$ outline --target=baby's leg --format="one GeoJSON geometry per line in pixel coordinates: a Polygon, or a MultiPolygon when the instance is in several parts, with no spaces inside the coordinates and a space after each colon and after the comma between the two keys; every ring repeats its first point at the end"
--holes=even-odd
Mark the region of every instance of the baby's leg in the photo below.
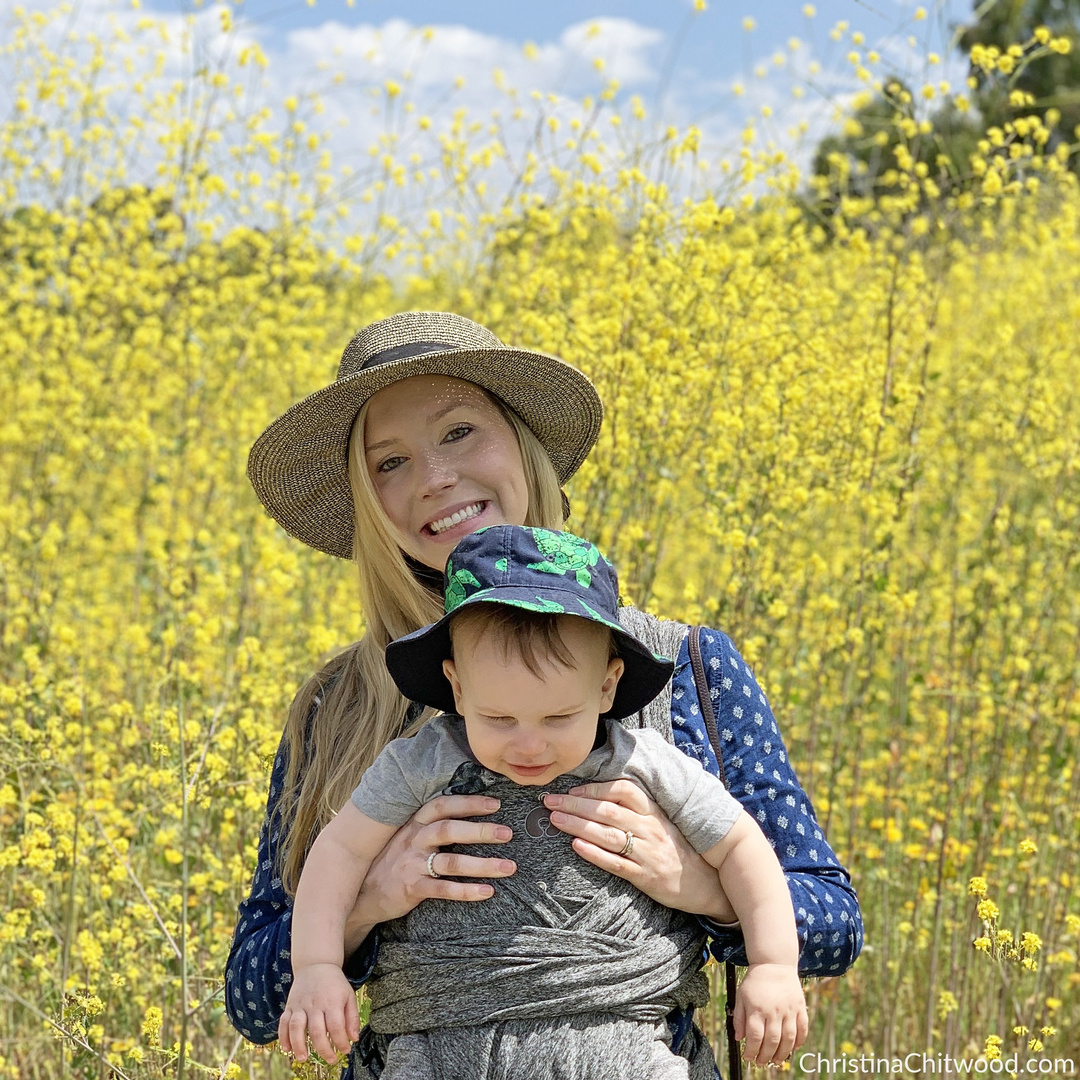
{"type": "Polygon", "coordinates": [[[390,1043],[384,1068],[380,1080],[435,1080],[430,1055],[428,1036],[423,1033],[412,1033],[396,1035],[390,1043]]]}

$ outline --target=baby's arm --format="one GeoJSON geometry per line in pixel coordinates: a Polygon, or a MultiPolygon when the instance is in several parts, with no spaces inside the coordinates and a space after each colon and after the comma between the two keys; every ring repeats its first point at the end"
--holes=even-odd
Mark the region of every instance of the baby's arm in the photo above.
{"type": "Polygon", "coordinates": [[[739,988],[735,1008],[736,1036],[746,1039],[745,1057],[760,1064],[780,1063],[806,1038],[807,1022],[805,1003],[798,977],[799,946],[790,891],[776,854],[759,827],[717,778],[702,769],[699,763],[664,741],[660,733],[646,729],[631,731],[612,721],[608,731],[617,753],[628,753],[622,774],[641,783],[683,836],[719,873],[719,884],[739,920],[750,967],[739,988]]]}
{"type": "Polygon", "coordinates": [[[743,1057],[758,1064],[780,1063],[805,1041],[808,1024],[804,997],[798,977],[799,947],[792,904],[783,871],[767,839],[752,818],[743,811],[723,840],[704,852],[704,858],[719,871],[720,883],[738,916],[750,966],[738,989],[734,1019],[737,1039],[747,1038],[743,1057]]]}
{"type": "Polygon", "coordinates": [[[359,1018],[353,989],[342,972],[345,923],[372,862],[398,829],[378,822],[359,811],[350,801],[320,833],[306,858],[294,902],[291,930],[291,955],[293,980],[278,1030],[281,1047],[303,1061],[307,1058],[306,1035],[310,1034],[313,1047],[328,1063],[347,1050],[359,1035],[359,1018]]]}

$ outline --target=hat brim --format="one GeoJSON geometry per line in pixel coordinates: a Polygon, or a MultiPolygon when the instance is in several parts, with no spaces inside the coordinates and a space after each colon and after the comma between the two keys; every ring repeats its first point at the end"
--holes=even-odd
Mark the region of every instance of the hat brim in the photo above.
{"type": "Polygon", "coordinates": [[[602,401],[586,376],[559,358],[532,351],[510,348],[453,348],[390,362],[346,376],[294,404],[259,436],[249,452],[247,474],[267,512],[291,535],[318,550],[347,560],[353,557],[354,510],[347,469],[348,437],[359,408],[376,392],[400,380],[419,375],[443,375],[478,384],[509,406],[537,437],[551,459],[561,485],[577,471],[598,437],[603,415],[602,401]]]}
{"type": "Polygon", "coordinates": [[[390,643],[386,650],[387,668],[406,698],[449,713],[456,711],[452,688],[442,669],[442,661],[451,657],[450,620],[465,607],[478,603],[497,603],[541,612],[545,610],[601,623],[613,631],[619,656],[624,660],[625,668],[618,684],[612,706],[601,718],[621,720],[641,710],[661,692],[674,672],[674,661],[651,652],[643,643],[618,624],[607,619],[583,603],[576,594],[555,588],[501,586],[475,593],[438,621],[390,643]],[[556,607],[546,604],[557,597],[556,607]]]}

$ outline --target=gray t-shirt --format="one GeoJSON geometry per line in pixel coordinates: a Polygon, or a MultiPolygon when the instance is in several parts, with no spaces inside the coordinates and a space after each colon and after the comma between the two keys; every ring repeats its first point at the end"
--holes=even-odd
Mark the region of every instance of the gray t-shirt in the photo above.
{"type": "MultiPolygon", "coordinates": [[[[606,743],[591,752],[583,763],[566,775],[582,783],[609,781],[625,777],[637,782],[654,800],[697,852],[703,853],[723,839],[743,810],[740,804],[714,776],[651,729],[629,729],[617,721],[608,720],[606,743]]],[[[463,767],[476,769],[492,781],[497,775],[479,766],[468,745],[463,718],[445,713],[427,722],[413,737],[396,739],[387,745],[361,779],[351,798],[354,805],[367,816],[386,825],[401,826],[424,804],[444,791],[463,767]]]]}

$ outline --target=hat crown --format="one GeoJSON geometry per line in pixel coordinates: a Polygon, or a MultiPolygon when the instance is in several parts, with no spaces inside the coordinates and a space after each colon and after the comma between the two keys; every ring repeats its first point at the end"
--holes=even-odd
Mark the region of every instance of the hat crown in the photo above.
{"type": "Polygon", "coordinates": [[[445,612],[449,614],[468,599],[492,599],[542,612],[570,614],[618,623],[618,584],[616,571],[592,543],[573,534],[529,526],[500,525],[483,528],[463,538],[453,551],[444,572],[445,612]]]}
{"type": "Polygon", "coordinates": [[[338,371],[338,379],[357,373],[381,354],[411,346],[424,346],[443,345],[450,349],[506,349],[505,344],[489,329],[465,317],[448,312],[432,311],[406,311],[363,327],[344,349],[338,371]]]}

